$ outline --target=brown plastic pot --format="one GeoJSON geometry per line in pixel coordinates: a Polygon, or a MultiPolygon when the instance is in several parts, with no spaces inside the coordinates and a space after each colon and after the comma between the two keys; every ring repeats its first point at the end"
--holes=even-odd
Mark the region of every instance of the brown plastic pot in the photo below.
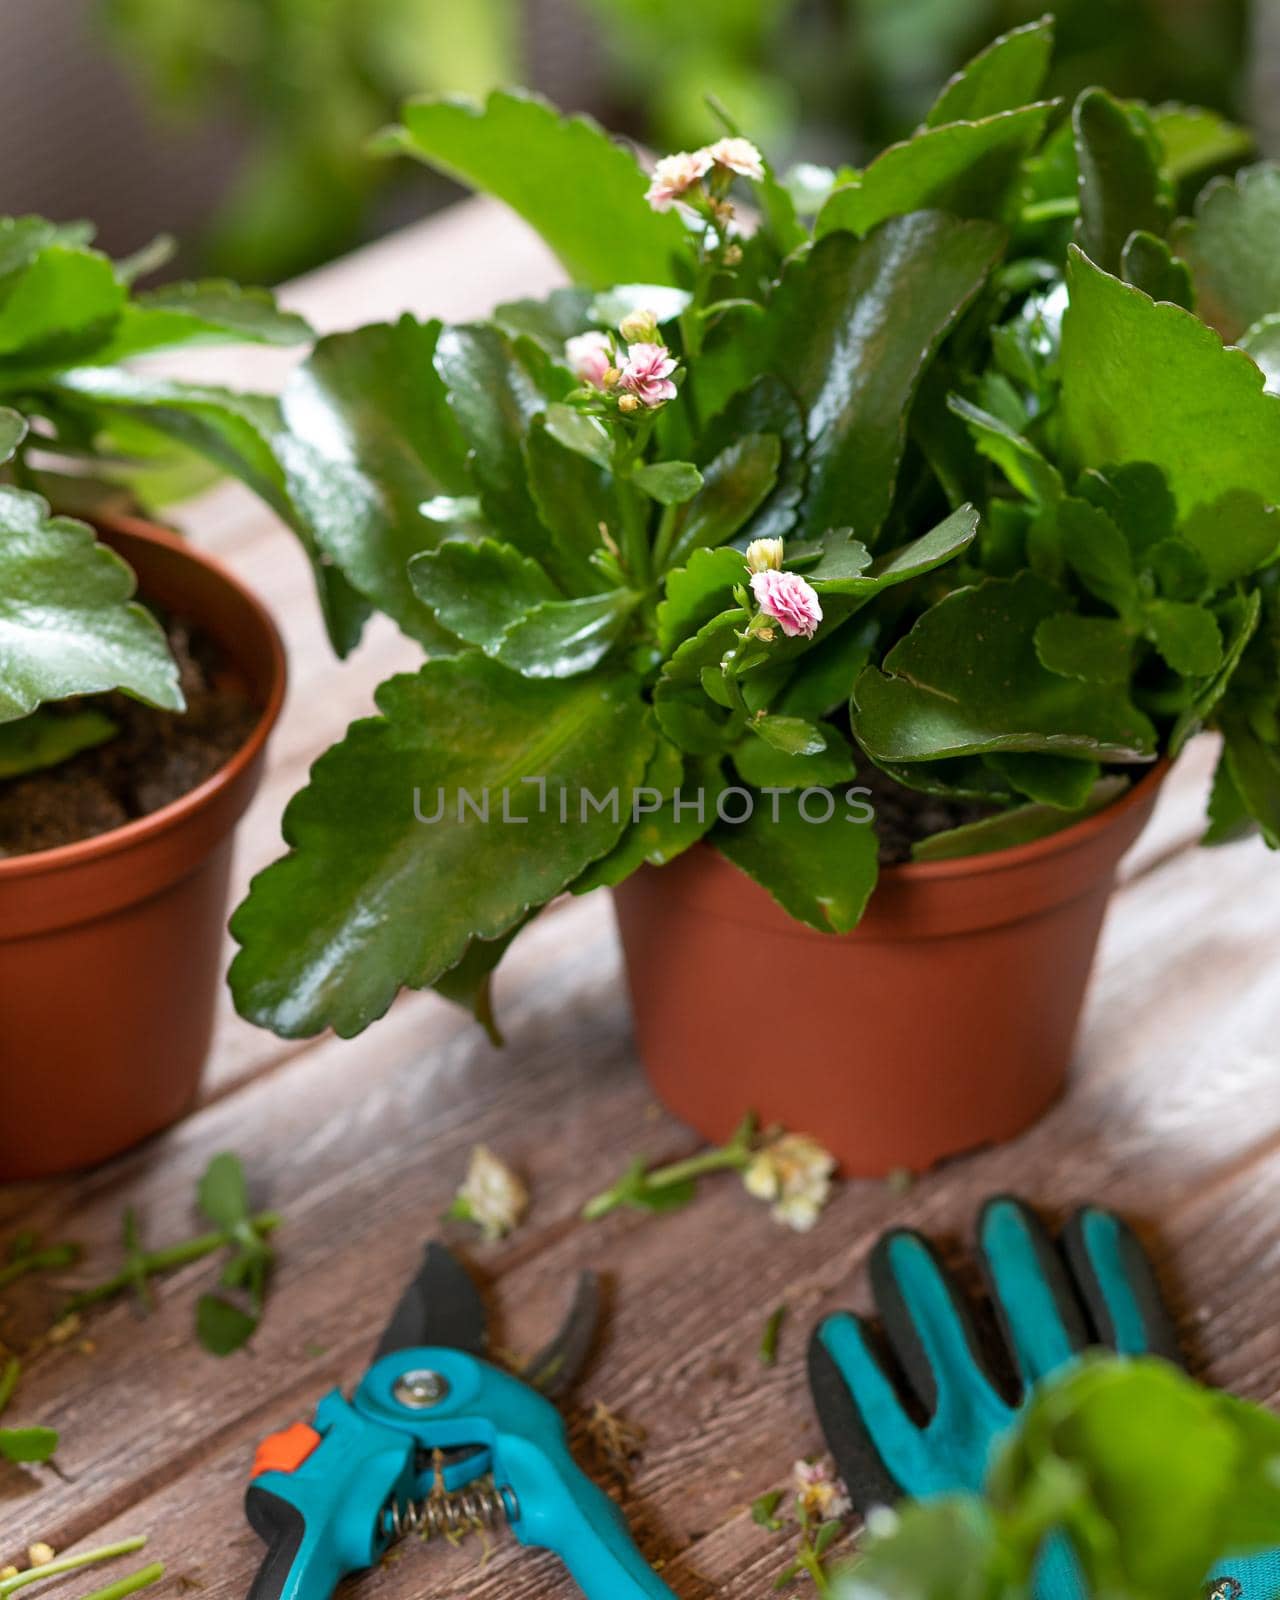
{"type": "Polygon", "coordinates": [[[234,828],[259,783],[266,740],[279,713],[285,689],[284,650],[273,622],[259,601],[219,564],[157,526],[123,517],[104,524],[99,533],[134,569],[141,595],[195,623],[220,646],[262,710],[247,742],[209,779],[176,801],[114,831],[61,848],[0,860],[0,1180],[45,1176],[94,1165],[170,1125],[193,1104],[210,1041],[219,981],[234,828]]]}
{"type": "Polygon", "coordinates": [[[824,935],[793,920],[766,892],[707,845],[698,845],[664,868],[645,867],[614,890],[640,1055],[660,1101],[711,1141],[724,1141],[746,1113],[820,1139],[850,1176],[882,1176],[894,1170],[923,1171],[942,1158],[1017,1135],[1043,1114],[1064,1089],[1090,969],[1117,866],[1150,817],[1166,767],[1162,762],[1111,807],[1056,835],[995,854],[886,868],[861,924],[847,936],[824,935]]]}

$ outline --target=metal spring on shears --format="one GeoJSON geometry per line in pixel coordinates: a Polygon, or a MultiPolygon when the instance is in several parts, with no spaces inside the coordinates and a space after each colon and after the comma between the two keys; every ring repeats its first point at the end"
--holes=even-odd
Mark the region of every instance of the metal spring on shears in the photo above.
{"type": "Polygon", "coordinates": [[[488,1480],[451,1493],[437,1492],[419,1501],[393,1502],[385,1509],[386,1531],[394,1540],[415,1534],[425,1539],[458,1536],[481,1529],[491,1529],[509,1522],[515,1514],[510,1498],[488,1480]]]}

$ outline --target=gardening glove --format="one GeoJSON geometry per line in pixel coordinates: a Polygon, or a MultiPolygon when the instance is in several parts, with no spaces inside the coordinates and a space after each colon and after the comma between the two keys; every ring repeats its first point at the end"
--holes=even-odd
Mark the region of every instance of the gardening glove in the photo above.
{"type": "MultiPolygon", "coordinates": [[[[810,1346],[810,1382],[828,1442],[854,1504],[862,1511],[899,1500],[982,1490],[995,1448],[1016,1420],[1033,1387],[1092,1346],[1181,1363],[1175,1333],[1150,1262],[1135,1235],[1118,1216],[1086,1207],[1068,1224],[1060,1251],[1036,1216],[1017,1199],[1001,1196],[986,1203],[979,1220],[979,1252],[1008,1359],[1020,1385],[1017,1403],[1007,1402],[984,1358],[971,1311],[931,1245],[914,1231],[893,1230],[878,1240],[869,1269],[881,1323],[908,1390],[929,1420],[919,1426],[909,1415],[860,1318],[839,1312],[819,1323],[810,1346]]],[[[1280,1552],[1225,1562],[1210,1577],[1207,1594],[1219,1600],[1274,1600],[1280,1589],[1280,1552]]],[[[1068,1543],[1060,1537],[1046,1545],[1035,1579],[1035,1600],[1084,1600],[1085,1586],[1068,1543]]]]}

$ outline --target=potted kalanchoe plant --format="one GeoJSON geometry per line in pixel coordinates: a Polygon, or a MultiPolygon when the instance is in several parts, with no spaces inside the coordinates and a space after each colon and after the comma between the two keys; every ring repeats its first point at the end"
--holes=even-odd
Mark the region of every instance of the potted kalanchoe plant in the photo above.
{"type": "Polygon", "coordinates": [[[376,606],[425,647],[424,666],[381,687],[377,711],[321,758],[284,818],[289,854],[259,877],[235,918],[234,994],[243,1013],[288,1035],[360,1032],[403,987],[432,985],[489,1017],[488,976],[522,925],[556,894],[615,887],[643,1057],[660,1096],[710,1136],[723,1140],[746,1112],[818,1135],[855,1172],[913,1166],[1021,1128],[1059,1092],[1114,868],[1148,816],[1165,763],[1203,726],[1224,734],[1208,838],[1280,834],[1277,618],[1280,397],[1269,392],[1280,312],[1280,170],[1264,165],[1202,184],[1249,152],[1248,137],[1201,110],[1126,104],[1095,88],[1069,106],[1037,99],[1052,45],[1048,20],[1000,38],[947,86],[920,131],[864,168],[778,179],[740,133],[660,161],[649,177],[595,126],[521,95],[413,102],[383,140],[505,200],[543,233],[574,285],[463,327],[406,319],[322,339],[281,397],[287,511],[347,604],[327,609],[340,650],[376,606]]]}
{"type": "MultiPolygon", "coordinates": [[[[280,707],[285,676],[280,642],[264,609],[230,574],[159,528],[119,512],[131,499],[121,486],[163,472],[166,486],[178,481],[142,406],[110,416],[93,398],[94,384],[130,356],[218,338],[296,342],[308,329],[262,295],[222,283],[182,284],[134,294],[131,281],[159,252],[116,263],[90,247],[90,229],[29,218],[0,219],[0,934],[0,987],[4,994],[4,1054],[0,1077],[0,1178],[26,1177],[93,1163],[174,1120],[192,1101],[209,1041],[218,984],[233,827],[257,785],[265,741],[280,707]],[[98,529],[53,511],[47,497],[92,514],[98,529]]],[[[201,392],[166,384],[166,407],[201,392]]]]}

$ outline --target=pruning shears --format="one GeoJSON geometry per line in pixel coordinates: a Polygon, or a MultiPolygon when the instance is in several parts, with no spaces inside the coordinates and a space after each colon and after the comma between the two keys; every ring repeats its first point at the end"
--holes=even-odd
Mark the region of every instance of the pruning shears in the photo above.
{"type": "Polygon", "coordinates": [[[443,1245],[432,1243],[382,1335],[374,1359],[349,1400],[336,1388],[322,1398],[310,1423],[295,1423],[258,1446],[245,1514],[268,1548],[248,1600],[328,1600],[343,1577],[374,1565],[395,1540],[414,1531],[427,1537],[506,1523],[521,1544],[552,1550],[562,1560],[588,1600],[675,1600],[634,1544],[618,1508],[576,1464],[569,1450],[563,1421],[551,1398],[573,1384],[591,1349],[600,1310],[595,1276],[583,1274],[567,1319],[553,1341],[518,1378],[485,1359],[485,1313],[480,1297],[465,1269],[443,1245]]]}

